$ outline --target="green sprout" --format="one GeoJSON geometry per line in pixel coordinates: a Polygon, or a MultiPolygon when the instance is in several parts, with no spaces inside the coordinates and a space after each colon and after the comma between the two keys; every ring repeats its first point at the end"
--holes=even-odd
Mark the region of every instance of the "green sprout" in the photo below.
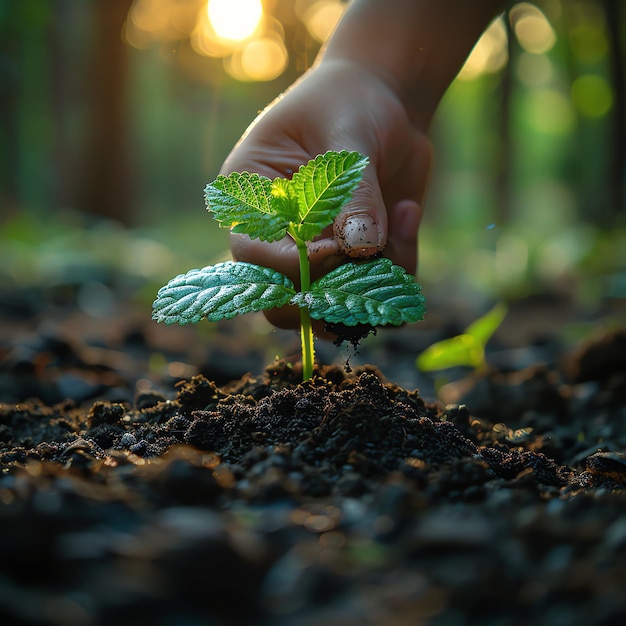
{"type": "Polygon", "coordinates": [[[470,367],[476,370],[484,370],[487,366],[485,351],[486,344],[502,323],[507,313],[507,306],[500,302],[484,315],[468,326],[462,334],[434,343],[426,349],[417,357],[416,364],[421,371],[435,371],[460,366],[470,367]]]}
{"type": "Polygon", "coordinates": [[[273,269],[242,262],[227,262],[192,270],[177,276],[160,289],[153,305],[153,319],[168,324],[198,323],[202,318],[214,322],[241,314],[290,305],[300,306],[303,379],[312,378],[314,362],[314,343],[312,319],[348,326],[402,325],[423,319],[425,299],[415,278],[386,258],[346,263],[312,283],[307,247],[334,220],[359,184],[368,159],[357,152],[330,151],[301,166],[291,179],[277,178],[273,180],[255,173],[235,172],[227,176],[221,175],[205,188],[206,206],[221,227],[270,243],[290,235],[297,246],[299,260],[300,292],[288,277],[273,269]]]}

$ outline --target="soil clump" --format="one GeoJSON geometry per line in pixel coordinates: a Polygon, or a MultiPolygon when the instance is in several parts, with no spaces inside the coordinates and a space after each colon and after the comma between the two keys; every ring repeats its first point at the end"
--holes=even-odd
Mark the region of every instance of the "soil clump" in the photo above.
{"type": "MultiPolygon", "coordinates": [[[[107,623],[308,625],[319,624],[432,624],[438,626],[552,624],[618,625],[626,620],[626,573],[623,562],[626,545],[626,425],[624,332],[617,331],[581,347],[558,367],[534,366],[518,371],[493,370],[466,378],[446,390],[454,403],[426,403],[419,393],[388,382],[374,367],[319,367],[313,379],[301,384],[299,366],[278,359],[258,378],[248,375],[223,386],[200,374],[184,378],[169,390],[144,390],[131,401],[105,398],[47,403],[38,397],[0,405],[0,621],[4,624],[103,624],[107,623]]],[[[24,380],[37,372],[6,358],[3,372],[24,380]]],[[[123,375],[113,367],[106,373],[110,382],[123,375]]]]}

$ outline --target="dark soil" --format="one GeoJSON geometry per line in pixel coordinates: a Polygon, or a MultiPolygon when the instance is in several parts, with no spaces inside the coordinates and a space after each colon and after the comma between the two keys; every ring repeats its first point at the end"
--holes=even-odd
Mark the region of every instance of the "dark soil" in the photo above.
{"type": "Polygon", "coordinates": [[[133,369],[133,356],[148,340],[140,333],[127,334],[119,352],[76,345],[40,330],[35,337],[4,342],[0,370],[0,504],[0,625],[90,626],[104,624],[346,626],[367,624],[457,626],[484,625],[624,625],[626,616],[626,331],[615,331],[590,340],[562,359],[468,376],[443,390],[452,403],[425,402],[420,393],[389,382],[372,366],[355,365],[349,374],[340,366],[322,366],[311,381],[299,384],[299,366],[278,360],[257,377],[248,375],[227,384],[184,370],[160,388],[136,384],[143,374],[133,369]]]}

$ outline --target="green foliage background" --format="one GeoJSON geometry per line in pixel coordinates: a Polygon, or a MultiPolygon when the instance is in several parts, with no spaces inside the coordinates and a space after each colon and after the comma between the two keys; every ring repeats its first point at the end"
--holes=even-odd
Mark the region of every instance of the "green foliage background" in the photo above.
{"type": "MultiPolygon", "coordinates": [[[[214,179],[224,158],[251,120],[310,64],[317,50],[315,42],[303,39],[284,75],[268,83],[240,83],[229,77],[216,64],[202,81],[184,74],[176,63],[177,45],[170,44],[135,50],[124,44],[120,35],[131,0],[109,3],[92,0],[0,0],[0,282],[10,286],[83,284],[95,281],[129,297],[151,301],[155,287],[183,268],[206,266],[228,258],[227,236],[205,213],[202,192],[207,182],[214,179]],[[101,18],[109,11],[113,26],[106,32],[101,18]]],[[[529,59],[510,32],[509,61],[501,70],[467,81],[457,80],[446,95],[432,129],[436,159],[421,238],[419,278],[431,303],[441,299],[482,313],[494,300],[522,298],[545,292],[565,296],[591,311],[626,298],[626,240],[623,157],[624,77],[616,81],[615,67],[624,69],[626,10],[613,0],[546,0],[537,3],[550,17],[558,42],[547,55],[553,72],[547,81],[521,81],[519,67],[529,59]]]]}

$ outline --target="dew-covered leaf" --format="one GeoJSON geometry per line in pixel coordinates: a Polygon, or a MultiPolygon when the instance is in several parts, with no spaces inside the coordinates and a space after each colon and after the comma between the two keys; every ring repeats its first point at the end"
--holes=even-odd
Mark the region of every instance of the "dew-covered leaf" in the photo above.
{"type": "Polygon", "coordinates": [[[231,228],[233,232],[240,233],[266,241],[274,241],[284,238],[290,218],[281,210],[285,202],[275,200],[272,194],[273,183],[270,179],[255,173],[243,172],[234,172],[227,176],[222,175],[205,187],[205,200],[207,208],[222,227],[231,228]]]}
{"type": "Polygon", "coordinates": [[[410,323],[423,319],[425,298],[421,293],[421,286],[401,267],[393,264],[389,259],[382,258],[362,263],[350,263],[340,266],[312,284],[310,291],[296,294],[290,301],[302,307],[307,307],[312,318],[353,326],[358,324],[383,325],[389,324],[398,326],[404,323],[410,323]]]}
{"type": "Polygon", "coordinates": [[[369,160],[358,152],[343,151],[339,152],[329,151],[311,160],[297,171],[290,182],[298,203],[299,221],[295,228],[299,238],[308,242],[321,233],[324,228],[329,225],[340,212],[342,207],[350,198],[362,179],[363,171],[369,160]]]}
{"type": "Polygon", "coordinates": [[[225,262],[199,269],[195,269],[174,278],[159,290],[157,297],[153,304],[153,319],[168,324],[178,323],[183,324],[196,323],[205,318],[210,321],[216,321],[255,311],[265,310],[284,305],[292,298],[295,292],[293,284],[287,277],[274,270],[246,263],[225,262]]]}

